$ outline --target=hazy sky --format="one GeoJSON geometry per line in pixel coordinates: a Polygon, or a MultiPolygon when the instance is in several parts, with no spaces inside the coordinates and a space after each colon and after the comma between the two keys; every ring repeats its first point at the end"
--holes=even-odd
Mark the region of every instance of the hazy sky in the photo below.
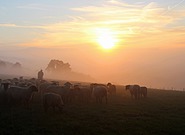
{"type": "Polygon", "coordinates": [[[70,63],[73,70],[77,72],[88,74],[94,77],[98,80],[105,81],[110,81],[123,84],[130,83],[138,83],[144,85],[156,87],[176,87],[181,88],[185,87],[183,80],[185,81],[185,0],[118,0],[47,0],[0,0],[0,59],[12,61],[20,61],[25,66],[33,68],[35,70],[46,67],[50,59],[59,59],[70,63]],[[102,48],[102,45],[115,45],[109,49],[102,48]]]}

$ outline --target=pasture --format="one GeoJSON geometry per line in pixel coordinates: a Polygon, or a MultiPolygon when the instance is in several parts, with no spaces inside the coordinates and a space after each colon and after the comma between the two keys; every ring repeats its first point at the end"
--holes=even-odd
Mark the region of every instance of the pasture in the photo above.
{"type": "Polygon", "coordinates": [[[129,91],[125,91],[123,86],[117,86],[117,94],[108,97],[108,104],[98,104],[93,101],[89,103],[79,102],[75,102],[66,104],[62,113],[54,112],[50,109],[46,114],[36,94],[29,110],[21,106],[9,107],[1,103],[0,108],[0,135],[12,134],[27,135],[42,135],[40,134],[47,135],[55,134],[66,135],[175,135],[173,134],[184,135],[185,133],[185,92],[175,91],[148,89],[148,98],[144,99],[144,98],[137,100],[131,99],[129,91]]]}

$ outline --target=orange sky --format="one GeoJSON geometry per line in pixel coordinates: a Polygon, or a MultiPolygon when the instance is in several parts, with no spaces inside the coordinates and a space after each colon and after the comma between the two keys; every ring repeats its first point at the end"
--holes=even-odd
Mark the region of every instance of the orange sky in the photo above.
{"type": "Polygon", "coordinates": [[[83,2],[76,5],[68,2],[54,3],[41,2],[41,1],[31,3],[27,2],[21,3],[12,3],[7,6],[5,1],[0,8],[2,16],[0,26],[0,48],[0,59],[4,59],[12,61],[17,60],[23,63],[25,66],[33,68],[35,71],[46,66],[50,59],[59,59],[70,63],[73,70],[77,72],[88,74],[100,81],[110,81],[123,84],[130,83],[139,83],[143,85],[161,87],[176,87],[180,88],[185,87],[181,81],[184,77],[183,76],[185,66],[182,62],[184,57],[185,43],[185,14],[184,1],[170,2],[150,1],[140,2],[111,0],[105,1],[95,1],[90,4],[83,2]],[[5,16],[5,13],[12,11],[13,7],[15,12],[13,12],[14,16],[5,16]],[[112,48],[105,49],[108,44],[112,48]],[[173,82],[173,76],[176,81],[173,82]],[[155,81],[161,79],[163,81],[155,81]]]}

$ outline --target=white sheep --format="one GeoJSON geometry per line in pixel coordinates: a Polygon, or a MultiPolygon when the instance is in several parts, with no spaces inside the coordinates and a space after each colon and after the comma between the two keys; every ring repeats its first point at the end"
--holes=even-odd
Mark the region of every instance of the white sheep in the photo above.
{"type": "Polygon", "coordinates": [[[28,107],[33,95],[33,92],[38,92],[38,90],[36,86],[32,85],[33,86],[25,87],[12,86],[8,89],[6,95],[7,93],[8,102],[22,103],[24,105],[28,107]]]}
{"type": "Polygon", "coordinates": [[[105,98],[106,105],[107,103],[107,93],[108,89],[105,85],[99,84],[90,84],[90,86],[92,89],[92,96],[95,97],[97,103],[102,103],[103,98],[105,98]]]}
{"type": "Polygon", "coordinates": [[[49,85],[44,91],[43,89],[42,95],[44,95],[44,93],[52,93],[59,94],[63,100],[65,104],[67,101],[68,103],[68,101],[70,94],[70,88],[67,86],[63,86],[49,85]]]}
{"type": "Polygon", "coordinates": [[[47,112],[48,108],[51,107],[53,108],[53,111],[55,111],[55,107],[58,107],[59,111],[62,112],[64,104],[64,103],[60,95],[55,93],[45,93],[43,96],[43,104],[45,112],[47,112]]]}

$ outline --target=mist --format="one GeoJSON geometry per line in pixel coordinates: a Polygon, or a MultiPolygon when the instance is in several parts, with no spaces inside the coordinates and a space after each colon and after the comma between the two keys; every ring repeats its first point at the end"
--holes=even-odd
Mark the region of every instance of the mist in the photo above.
{"type": "Polygon", "coordinates": [[[16,62],[17,61],[21,63],[23,68],[22,71],[18,71],[7,69],[1,69],[0,72],[2,74],[14,74],[18,75],[25,76],[37,77],[37,73],[40,69],[44,69],[45,77],[48,78],[78,81],[101,82],[103,83],[112,82],[112,83],[125,85],[128,84],[138,84],[143,85],[148,87],[168,89],[183,89],[185,86],[183,80],[185,80],[185,63],[183,63],[185,56],[185,52],[183,48],[131,48],[127,47],[123,50],[116,50],[116,53],[99,53],[92,50],[81,50],[77,51],[69,48],[65,49],[61,48],[38,48],[36,47],[28,48],[16,48],[15,50],[9,51],[5,53],[6,49],[0,51],[1,54],[0,59],[12,62],[16,62]],[[45,71],[48,64],[51,59],[57,59],[66,62],[70,63],[73,72],[68,73],[64,73],[59,75],[52,75],[45,71]]]}

